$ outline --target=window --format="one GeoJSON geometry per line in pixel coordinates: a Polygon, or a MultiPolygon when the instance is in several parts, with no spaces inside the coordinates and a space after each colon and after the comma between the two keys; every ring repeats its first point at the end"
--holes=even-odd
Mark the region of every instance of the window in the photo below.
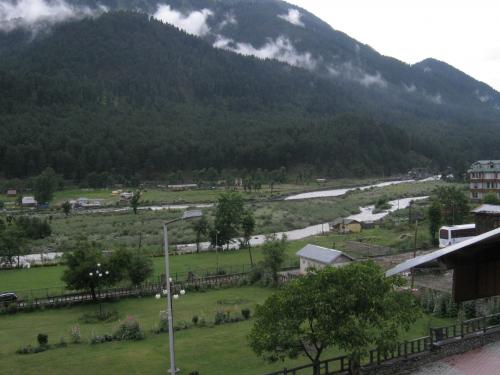
{"type": "MultiPolygon", "coordinates": [[[[473,198],[478,198],[478,193],[477,192],[473,192],[472,195],[473,198]]],[[[499,192],[499,196],[500,198],[500,194],[499,192]]]]}
{"type": "Polygon", "coordinates": [[[447,229],[444,229],[440,230],[439,234],[439,238],[442,239],[446,239],[450,238],[448,236],[448,231],[447,229]]]}
{"type": "Polygon", "coordinates": [[[452,230],[451,233],[451,238],[456,238],[471,237],[476,235],[476,232],[475,228],[469,228],[471,229],[466,229],[452,230]]]}

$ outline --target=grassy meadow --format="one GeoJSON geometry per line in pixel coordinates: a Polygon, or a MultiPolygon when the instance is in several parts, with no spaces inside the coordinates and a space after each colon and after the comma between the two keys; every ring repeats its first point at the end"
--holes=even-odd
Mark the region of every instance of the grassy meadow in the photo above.
{"type": "MultiPolygon", "coordinates": [[[[170,210],[162,210],[158,211],[142,210],[135,216],[132,211],[106,212],[97,213],[73,212],[67,218],[60,210],[32,212],[50,220],[53,233],[50,237],[27,244],[27,252],[37,252],[49,249],[53,251],[66,251],[72,247],[79,238],[86,238],[102,245],[103,249],[121,245],[136,247],[140,245],[150,253],[158,253],[162,239],[162,222],[180,215],[180,211],[170,210]]],[[[326,222],[358,212],[360,207],[372,204],[382,197],[393,199],[416,196],[429,195],[435,187],[444,184],[443,182],[428,182],[424,183],[408,183],[367,190],[357,190],[339,197],[313,199],[300,201],[247,201],[247,207],[253,211],[256,219],[255,233],[271,233],[302,228],[312,225],[326,222]]],[[[190,223],[178,223],[169,227],[170,244],[191,243],[195,241],[195,235],[190,223]]],[[[214,208],[203,209],[209,221],[213,221],[214,208]]]]}

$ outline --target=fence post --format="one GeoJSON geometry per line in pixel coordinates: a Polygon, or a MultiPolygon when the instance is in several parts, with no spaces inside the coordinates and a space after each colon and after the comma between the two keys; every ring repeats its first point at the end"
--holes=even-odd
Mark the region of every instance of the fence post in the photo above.
{"type": "Polygon", "coordinates": [[[486,317],[484,317],[482,318],[483,322],[483,333],[486,333],[487,329],[487,321],[486,317]]]}
{"type": "Polygon", "coordinates": [[[465,323],[461,322],[461,338],[463,339],[465,334],[464,331],[464,324],[465,323]]]}
{"type": "Polygon", "coordinates": [[[408,357],[407,346],[407,342],[405,339],[404,344],[404,357],[406,358],[408,357]]]}
{"type": "Polygon", "coordinates": [[[433,344],[433,330],[431,327],[429,330],[430,344],[431,348],[433,344]]]}

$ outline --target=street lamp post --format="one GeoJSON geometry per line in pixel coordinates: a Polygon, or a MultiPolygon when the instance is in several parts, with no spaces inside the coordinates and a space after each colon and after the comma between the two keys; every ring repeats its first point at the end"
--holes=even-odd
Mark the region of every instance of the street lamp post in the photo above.
{"type": "Polygon", "coordinates": [[[110,273],[109,272],[108,270],[104,271],[101,271],[101,263],[97,263],[95,272],[89,272],[89,276],[94,279],[96,280],[97,288],[98,288],[99,308],[99,316],[102,317],[102,302],[100,296],[101,291],[100,288],[101,282],[103,279],[103,277],[108,277],[110,273]]]}
{"type": "Polygon", "coordinates": [[[174,375],[178,370],[175,365],[174,339],[172,306],[171,289],[171,283],[169,267],[168,238],[168,224],[183,220],[188,220],[198,218],[202,216],[202,212],[198,210],[192,211],[185,211],[181,217],[168,221],[163,224],[163,232],[164,236],[163,240],[165,265],[165,276],[167,296],[167,315],[169,339],[170,363],[170,367],[169,372],[174,375]]]}

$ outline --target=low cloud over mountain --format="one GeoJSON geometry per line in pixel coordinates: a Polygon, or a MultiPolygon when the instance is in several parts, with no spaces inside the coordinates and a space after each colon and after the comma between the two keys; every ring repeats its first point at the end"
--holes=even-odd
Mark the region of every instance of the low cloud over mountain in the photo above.
{"type": "Polygon", "coordinates": [[[163,22],[171,24],[185,31],[190,34],[198,36],[204,36],[210,32],[210,28],[206,20],[213,15],[212,11],[208,9],[197,10],[187,14],[183,14],[167,5],[158,5],[158,8],[153,17],[163,22]]]}
{"type": "Polygon", "coordinates": [[[17,1],[9,0],[0,0],[0,31],[9,32],[17,28],[29,29],[35,31],[39,28],[45,25],[50,25],[67,20],[99,15],[108,8],[101,6],[94,8],[87,6],[69,4],[63,0],[21,0],[17,1]]]}

